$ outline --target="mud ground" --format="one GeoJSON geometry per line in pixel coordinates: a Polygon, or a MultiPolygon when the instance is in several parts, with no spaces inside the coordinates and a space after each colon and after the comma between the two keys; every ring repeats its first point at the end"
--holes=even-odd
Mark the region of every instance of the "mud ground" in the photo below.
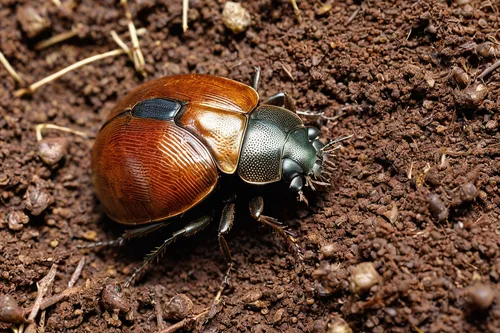
{"type": "MultiPolygon", "coordinates": [[[[134,87],[151,78],[180,73],[210,73],[250,83],[254,65],[262,67],[261,97],[284,91],[291,93],[299,109],[322,113],[337,120],[306,118],[307,123],[319,126],[326,141],[353,134],[337,153],[331,188],[308,194],[310,205],[298,204],[285,188],[258,189],[266,201],[266,212],[289,224],[304,252],[303,267],[295,255],[247,216],[245,201],[238,204],[237,220],[228,239],[236,266],[231,276],[231,286],[223,295],[224,304],[208,322],[196,325],[195,330],[210,332],[331,332],[343,318],[354,332],[500,332],[500,132],[500,69],[479,79],[480,73],[499,59],[500,20],[498,3],[487,1],[327,1],[298,1],[303,20],[298,24],[288,0],[243,2],[253,18],[248,31],[236,36],[221,23],[222,0],[191,0],[190,29],[182,34],[180,1],[143,0],[131,3],[135,26],[148,29],[139,42],[145,57],[147,78],[142,78],[125,55],[105,59],[68,74],[38,90],[33,96],[14,97],[21,86],[0,67],[0,90],[0,293],[13,296],[23,309],[32,306],[37,294],[37,284],[55,263],[59,266],[50,294],[63,292],[82,255],[86,261],[77,284],[82,290],[46,309],[44,320],[35,318],[41,332],[155,332],[178,321],[167,317],[167,303],[175,294],[186,294],[193,303],[195,314],[210,306],[226,267],[216,239],[217,223],[191,239],[182,239],[169,248],[163,260],[149,268],[123,295],[127,313],[107,310],[101,297],[104,286],[125,281],[144,256],[180,225],[174,225],[122,248],[78,249],[79,245],[115,239],[124,229],[104,216],[92,191],[90,161],[92,139],[47,130],[46,137],[67,137],[69,150],[60,162],[49,167],[39,158],[34,125],[48,122],[95,134],[114,103],[134,87]],[[351,287],[356,266],[364,262],[376,269],[363,293],[351,287]],[[158,325],[155,303],[165,318],[158,325]]],[[[117,48],[109,34],[113,29],[128,43],[127,23],[118,1],[64,1],[60,10],[50,1],[0,1],[0,50],[29,84],[79,60],[117,48]],[[32,38],[15,13],[22,4],[32,5],[48,27],[32,38]],[[78,36],[38,52],[35,43],[70,29],[78,23],[82,26],[78,36]]],[[[217,212],[222,207],[215,199],[204,208],[217,212]]],[[[250,188],[237,188],[241,198],[249,195],[250,188]]],[[[0,324],[2,332],[19,325],[0,324]]]]}

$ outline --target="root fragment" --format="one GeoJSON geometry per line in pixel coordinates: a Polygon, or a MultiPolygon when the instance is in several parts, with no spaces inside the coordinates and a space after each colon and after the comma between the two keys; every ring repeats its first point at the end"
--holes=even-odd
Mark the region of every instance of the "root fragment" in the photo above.
{"type": "Polygon", "coordinates": [[[14,94],[17,98],[27,94],[33,94],[37,89],[46,84],[60,77],[69,72],[79,68],[96,61],[110,57],[116,56],[124,53],[123,49],[116,49],[105,53],[92,56],[75,63],[37,82],[30,85],[29,87],[17,90],[14,94]]]}
{"type": "Polygon", "coordinates": [[[21,86],[25,86],[25,82],[24,81],[20,76],[14,69],[10,64],[1,51],[0,52],[0,63],[5,67],[7,71],[21,86]]]}
{"type": "Polygon", "coordinates": [[[64,32],[60,34],[53,36],[50,38],[46,40],[40,42],[36,44],[34,48],[39,51],[49,47],[56,44],[64,41],[74,37],[78,35],[80,30],[84,27],[83,26],[82,24],[78,24],[70,31],[64,32]]]}

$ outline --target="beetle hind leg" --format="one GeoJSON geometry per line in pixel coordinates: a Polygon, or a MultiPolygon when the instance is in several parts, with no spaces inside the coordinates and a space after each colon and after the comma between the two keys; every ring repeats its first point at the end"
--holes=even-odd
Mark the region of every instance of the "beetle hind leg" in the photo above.
{"type": "Polygon", "coordinates": [[[145,226],[135,228],[127,230],[118,238],[110,241],[102,241],[94,242],[90,244],[76,246],[79,248],[94,248],[104,246],[120,246],[124,244],[128,240],[133,238],[142,237],[150,233],[170,224],[170,221],[164,221],[160,222],[145,225],[145,226]]]}
{"type": "Polygon", "coordinates": [[[167,247],[174,242],[179,238],[183,236],[186,237],[192,236],[203,229],[210,223],[211,219],[209,216],[204,216],[200,218],[193,221],[187,225],[183,228],[173,233],[171,237],[165,240],[162,244],[149,254],[145,258],[142,264],[136,269],[132,275],[127,281],[124,286],[125,288],[129,287],[134,280],[153,260],[158,259],[163,255],[167,247]]]}
{"type": "Polygon", "coordinates": [[[249,204],[249,209],[252,217],[257,221],[267,226],[272,228],[273,231],[277,233],[280,237],[286,241],[286,242],[299,258],[302,262],[303,259],[301,250],[295,239],[295,235],[287,229],[288,228],[276,219],[268,216],[262,215],[264,207],[264,203],[263,198],[259,196],[251,200],[249,204]]]}
{"type": "Polygon", "coordinates": [[[233,264],[232,257],[227,242],[224,237],[230,230],[234,222],[235,210],[235,203],[227,203],[224,207],[222,212],[221,217],[218,233],[218,239],[221,250],[224,255],[226,261],[228,266],[227,270],[224,277],[220,288],[214,300],[214,303],[217,304],[220,300],[223,291],[229,284],[229,277],[233,264]]]}

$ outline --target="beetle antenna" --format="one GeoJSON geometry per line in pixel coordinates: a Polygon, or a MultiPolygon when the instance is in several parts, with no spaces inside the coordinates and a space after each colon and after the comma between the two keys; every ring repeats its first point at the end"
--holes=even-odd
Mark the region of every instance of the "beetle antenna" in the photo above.
{"type": "Polygon", "coordinates": [[[353,134],[346,136],[335,140],[330,142],[320,149],[324,152],[326,151],[330,150],[328,149],[330,148],[337,143],[351,138],[352,136],[353,138],[353,134]]]}

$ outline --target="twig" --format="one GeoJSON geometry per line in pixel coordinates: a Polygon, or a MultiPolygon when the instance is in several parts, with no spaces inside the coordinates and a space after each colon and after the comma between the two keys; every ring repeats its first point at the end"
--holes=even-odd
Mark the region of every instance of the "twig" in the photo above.
{"type": "MultiPolygon", "coordinates": [[[[44,310],[53,305],[59,302],[63,299],[68,297],[85,289],[87,285],[82,285],[76,287],[68,288],[63,291],[59,294],[53,295],[44,299],[39,306],[40,310],[44,310]]],[[[32,311],[33,307],[29,307],[24,311],[27,312],[32,311]]]]}
{"type": "MultiPolygon", "coordinates": [[[[26,329],[27,331],[33,329],[33,322],[37,315],[41,307],[42,302],[45,295],[48,290],[53,282],[57,271],[57,265],[53,264],[47,275],[43,278],[37,283],[38,289],[38,293],[33,306],[31,309],[30,315],[28,317],[28,321],[31,322],[26,329]]],[[[20,333],[22,333],[20,329],[20,333]]]]}
{"type": "Polygon", "coordinates": [[[84,59],[65,68],[37,82],[32,84],[27,88],[20,89],[16,91],[14,95],[17,97],[20,97],[26,94],[32,94],[39,88],[45,84],[50,82],[58,78],[71,71],[91,63],[96,61],[110,57],[119,55],[125,52],[121,49],[116,49],[105,53],[92,56],[88,58],[84,59]]]}
{"type": "Polygon", "coordinates": [[[355,18],[359,13],[361,9],[361,6],[357,8],[355,12],[351,15],[347,21],[346,20],[345,26],[348,26],[355,18]]]}
{"type": "Polygon", "coordinates": [[[161,330],[164,328],[163,313],[161,302],[160,298],[158,296],[158,292],[159,291],[155,290],[155,295],[154,304],[156,316],[157,324],[159,330],[161,330]]]}
{"type": "Polygon", "coordinates": [[[84,138],[88,138],[90,136],[86,133],[81,131],[74,130],[66,127],[59,126],[54,124],[43,123],[45,124],[40,124],[36,125],[35,129],[36,133],[37,141],[41,141],[43,139],[42,132],[46,129],[53,129],[74,134],[80,136],[84,138]]]}
{"type": "Polygon", "coordinates": [[[166,328],[158,332],[159,333],[172,333],[187,326],[189,322],[195,321],[206,314],[210,311],[210,309],[206,309],[197,315],[191,318],[186,318],[177,323],[166,328]]]}
{"type": "Polygon", "coordinates": [[[132,51],[135,69],[139,72],[144,76],[146,76],[144,69],[145,64],[143,55],[140,46],[137,34],[137,31],[133,22],[132,17],[128,3],[128,0],[120,0],[121,5],[124,7],[125,13],[126,18],[128,22],[128,26],[132,43],[132,51]]]}
{"type": "Polygon", "coordinates": [[[81,24],[77,24],[76,28],[75,26],[71,31],[64,32],[60,34],[53,36],[50,38],[46,40],[40,42],[35,45],[35,50],[42,50],[49,47],[53,45],[69,39],[77,35],[78,35],[78,31],[84,26],[81,24]]]}
{"type": "Polygon", "coordinates": [[[26,85],[24,81],[20,76],[13,68],[5,57],[1,51],[0,52],[0,63],[2,63],[10,75],[22,86],[26,85]]]}
{"type": "Polygon", "coordinates": [[[478,79],[482,79],[486,76],[492,73],[496,68],[500,67],[500,60],[497,61],[482,72],[477,78],[478,79]]]}
{"type": "Polygon", "coordinates": [[[284,71],[289,77],[292,81],[295,81],[295,79],[291,71],[287,66],[282,63],[280,63],[281,66],[284,71]]]}
{"type": "Polygon", "coordinates": [[[79,278],[81,274],[83,268],[85,264],[85,257],[82,257],[79,262],[68,283],[68,288],[72,288],[75,284],[79,278]]]}
{"type": "Polygon", "coordinates": [[[189,0],[182,0],[182,26],[183,32],[186,32],[188,28],[188,16],[189,4],[189,0]]]}

